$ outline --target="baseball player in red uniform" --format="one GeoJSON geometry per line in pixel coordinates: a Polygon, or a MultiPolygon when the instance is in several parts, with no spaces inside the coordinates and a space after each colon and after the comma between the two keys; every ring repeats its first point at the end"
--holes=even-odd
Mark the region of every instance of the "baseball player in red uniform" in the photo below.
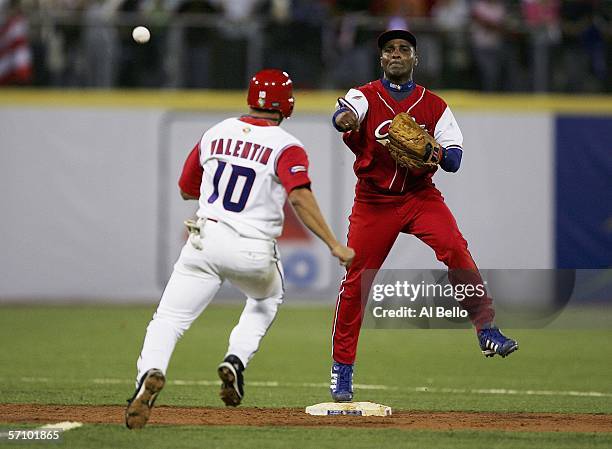
{"type": "Polygon", "coordinates": [[[284,296],[283,272],[276,243],[283,227],[283,206],[288,198],[301,221],[329,247],[331,253],[343,265],[350,265],[355,251],[338,242],[321,213],[310,187],[307,155],[300,141],[278,126],[283,119],[291,116],[294,104],[291,78],[280,70],[266,69],[255,74],[250,82],[247,100],[250,110],[248,114],[226,119],[205,132],[187,158],[179,182],[182,198],[199,200],[198,221],[190,224],[190,238],[183,248],[154,315],[148,327],[137,365],[136,390],[127,407],[125,416],[128,429],[141,428],[146,424],[154,402],[165,383],[167,367],[177,341],[209,304],[224,281],[228,280],[246,295],[246,304],[238,323],[231,332],[226,357],[218,367],[218,374],[222,382],[220,396],[227,406],[238,406],[244,397],[243,373],[271,325],[284,296]]]}
{"type": "MultiPolygon", "coordinates": [[[[437,259],[448,266],[450,283],[481,283],[480,275],[454,218],[431,179],[438,168],[416,170],[409,170],[398,165],[385,147],[389,124],[398,113],[407,111],[443,148],[439,167],[448,172],[455,172],[459,169],[462,153],[462,134],[451,111],[443,99],[413,81],[413,69],[418,63],[416,38],[409,31],[391,30],[381,34],[377,41],[380,52],[380,63],[384,74],[383,78],[350,90],[339,103],[332,119],[334,127],[343,134],[343,140],[355,155],[354,171],[358,179],[353,208],[349,220],[348,245],[355,250],[356,256],[341,283],[333,325],[333,363],[331,373],[331,394],[334,401],[343,402],[351,401],[353,396],[352,379],[356,351],[365,303],[362,299],[362,275],[365,269],[380,269],[400,232],[414,235],[433,249],[437,259]]],[[[505,337],[494,325],[494,311],[491,298],[486,295],[464,299],[460,304],[467,312],[476,329],[481,349],[486,356],[500,355],[504,357],[519,348],[515,341],[505,337]]]]}

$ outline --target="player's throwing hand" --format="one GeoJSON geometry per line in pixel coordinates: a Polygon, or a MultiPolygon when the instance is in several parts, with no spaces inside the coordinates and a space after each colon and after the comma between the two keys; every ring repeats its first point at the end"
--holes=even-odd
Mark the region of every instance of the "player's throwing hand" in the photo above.
{"type": "Polygon", "coordinates": [[[352,110],[347,110],[339,113],[334,119],[336,127],[341,130],[346,132],[349,131],[359,131],[359,122],[358,118],[352,110]]]}

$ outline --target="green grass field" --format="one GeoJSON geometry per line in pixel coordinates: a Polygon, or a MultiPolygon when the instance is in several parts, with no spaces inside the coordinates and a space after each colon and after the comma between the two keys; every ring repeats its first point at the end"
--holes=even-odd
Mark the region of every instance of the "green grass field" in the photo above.
{"type": "MultiPolygon", "coordinates": [[[[356,400],[370,400],[404,410],[612,413],[612,328],[587,330],[539,329],[507,332],[520,341],[520,350],[507,359],[482,357],[472,330],[363,330],[355,372],[356,400]]],[[[0,307],[0,340],[2,344],[0,371],[0,403],[87,404],[122,404],[132,394],[136,362],[145,329],[155,307],[83,306],[0,307]]],[[[393,429],[364,429],[273,427],[193,427],[149,426],[141,432],[131,432],[118,425],[88,425],[65,433],[63,446],[83,448],[108,447],[168,447],[179,448],[202,447],[301,447],[530,448],[612,448],[612,433],[601,434],[549,432],[408,431],[393,429]]],[[[247,371],[244,407],[300,407],[330,400],[327,388],[329,378],[332,307],[284,307],[247,371]]],[[[157,404],[219,407],[216,367],[225,353],[228,336],[241,311],[240,306],[212,306],[200,317],[178,345],[167,374],[169,382],[157,404]]]]}

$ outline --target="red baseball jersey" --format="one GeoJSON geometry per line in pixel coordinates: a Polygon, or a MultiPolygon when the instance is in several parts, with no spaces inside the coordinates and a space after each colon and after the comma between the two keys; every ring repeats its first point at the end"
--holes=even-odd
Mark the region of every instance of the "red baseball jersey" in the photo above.
{"type": "Polygon", "coordinates": [[[401,112],[407,112],[445,148],[453,147],[462,149],[463,138],[455,118],[444,100],[422,86],[417,84],[409,96],[399,103],[387,92],[380,79],[354,89],[350,89],[344,98],[358,116],[361,124],[359,131],[350,131],[343,134],[343,140],[356,156],[354,171],[358,178],[365,181],[368,186],[382,193],[399,194],[407,191],[417,185],[430,179],[437,169],[409,170],[398,165],[385,147],[388,135],[388,128],[393,118],[401,112]]]}

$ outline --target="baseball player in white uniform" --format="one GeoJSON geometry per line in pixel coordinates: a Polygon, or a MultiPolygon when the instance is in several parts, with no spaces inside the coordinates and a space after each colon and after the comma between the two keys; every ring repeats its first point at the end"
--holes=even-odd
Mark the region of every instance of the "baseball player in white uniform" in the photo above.
{"type": "Polygon", "coordinates": [[[196,223],[188,224],[191,236],[183,248],[154,315],[149,325],[137,365],[138,371],[135,392],[126,409],[126,426],[131,429],[143,427],[147,422],[154,402],[165,383],[167,367],[177,341],[209,304],[224,281],[228,280],[247,296],[246,304],[238,323],[231,333],[226,357],[217,370],[222,383],[220,396],[227,406],[239,406],[244,394],[243,373],[273,321],[284,296],[283,272],[275,239],[281,234],[284,219],[283,207],[287,198],[304,224],[324,242],[342,265],[349,266],[354,256],[354,251],[338,242],[326,222],[310,189],[307,155],[300,141],[278,126],[284,118],[290,117],[293,109],[292,81],[286,73],[278,70],[266,69],[255,74],[250,82],[247,102],[250,108],[249,113],[240,117],[226,119],[205,132],[186,160],[179,183],[182,198],[199,200],[196,223]]]}

